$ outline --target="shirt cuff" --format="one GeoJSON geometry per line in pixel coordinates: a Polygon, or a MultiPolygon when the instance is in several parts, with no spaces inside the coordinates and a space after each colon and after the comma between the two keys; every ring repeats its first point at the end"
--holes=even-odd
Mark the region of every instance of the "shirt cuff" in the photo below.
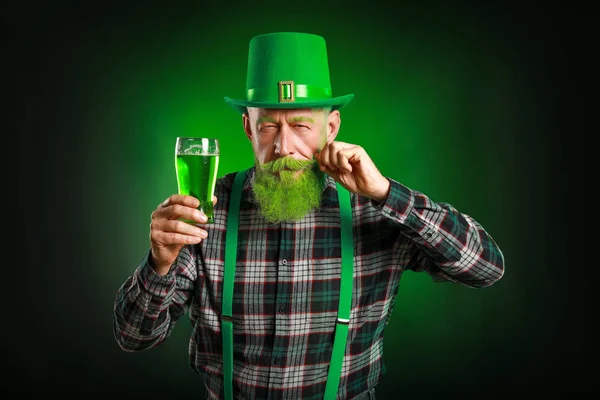
{"type": "Polygon", "coordinates": [[[149,250],[138,269],[138,276],[141,288],[146,292],[150,294],[154,299],[158,298],[163,300],[174,293],[176,286],[175,271],[177,263],[174,263],[167,274],[163,276],[157,274],[154,270],[150,263],[150,252],[149,250]]]}
{"type": "Polygon", "coordinates": [[[400,223],[404,223],[412,211],[414,204],[414,194],[412,190],[396,181],[390,178],[386,178],[390,181],[390,189],[387,198],[382,202],[371,200],[373,206],[382,212],[385,216],[394,220],[400,223]]]}

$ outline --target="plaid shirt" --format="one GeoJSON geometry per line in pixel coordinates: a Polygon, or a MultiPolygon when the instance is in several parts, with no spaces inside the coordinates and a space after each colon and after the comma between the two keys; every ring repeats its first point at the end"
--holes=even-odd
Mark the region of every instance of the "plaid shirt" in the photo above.
{"type": "MultiPolygon", "coordinates": [[[[234,396],[241,399],[323,399],[327,379],[338,308],[341,266],[340,233],[340,215],[335,181],[327,176],[320,210],[311,212],[297,223],[268,224],[259,213],[251,191],[254,169],[244,183],[240,209],[239,234],[233,304],[234,348],[234,396]]],[[[502,251],[478,222],[445,203],[435,203],[423,194],[390,179],[390,193],[384,202],[378,203],[368,198],[352,194],[354,237],[354,285],[348,338],[337,399],[352,399],[375,387],[385,371],[382,355],[384,330],[391,316],[402,272],[406,270],[425,271],[436,281],[449,281],[475,288],[489,286],[502,277],[504,270],[502,251]]],[[[167,338],[181,316],[188,312],[193,326],[190,348],[190,366],[203,377],[209,398],[224,398],[221,330],[220,325],[222,286],[228,206],[234,173],[219,179],[216,190],[215,224],[206,226],[210,236],[199,245],[184,247],[167,275],[161,277],[154,272],[148,261],[149,252],[130,278],[119,288],[114,305],[114,333],[119,346],[126,351],[138,351],[157,346],[167,338]]]]}

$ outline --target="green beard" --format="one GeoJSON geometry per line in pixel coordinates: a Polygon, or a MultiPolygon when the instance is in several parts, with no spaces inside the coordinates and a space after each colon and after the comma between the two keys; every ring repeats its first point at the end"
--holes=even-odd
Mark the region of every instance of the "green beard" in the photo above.
{"type": "Polygon", "coordinates": [[[315,160],[296,160],[289,157],[284,157],[262,165],[256,164],[256,173],[253,185],[253,190],[261,213],[269,223],[295,222],[301,219],[314,209],[319,208],[324,181],[321,173],[315,160]],[[304,170],[296,177],[297,170],[304,170]]]}

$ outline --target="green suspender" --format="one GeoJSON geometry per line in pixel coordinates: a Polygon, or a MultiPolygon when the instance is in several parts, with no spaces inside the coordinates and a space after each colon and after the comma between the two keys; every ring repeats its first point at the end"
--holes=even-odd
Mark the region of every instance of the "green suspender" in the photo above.
{"type": "MultiPolygon", "coordinates": [[[[340,296],[333,348],[325,394],[325,400],[334,400],[337,395],[344,357],[347,339],[351,310],[353,278],[353,258],[354,254],[352,216],[352,212],[349,192],[338,183],[337,187],[340,206],[341,228],[341,254],[342,264],[340,296]]],[[[226,238],[225,260],[222,305],[222,328],[223,350],[224,385],[225,400],[233,400],[233,331],[232,312],[233,292],[237,254],[237,246],[239,211],[241,196],[244,180],[248,171],[236,173],[232,191],[229,208],[226,238]]]]}
{"type": "Polygon", "coordinates": [[[352,211],[349,192],[338,183],[336,183],[340,208],[341,236],[341,259],[342,265],[339,306],[335,332],[333,349],[332,354],[325,393],[325,400],[335,400],[337,393],[341,374],[345,351],[351,311],[353,280],[353,265],[354,253],[353,236],[352,211]]]}
{"type": "Polygon", "coordinates": [[[226,400],[233,400],[233,333],[232,310],[233,294],[237,254],[238,225],[240,204],[244,180],[247,174],[248,170],[244,172],[238,172],[235,177],[230,200],[226,233],[226,239],[225,260],[223,276],[222,317],[222,335],[223,357],[224,383],[224,392],[226,400]]]}

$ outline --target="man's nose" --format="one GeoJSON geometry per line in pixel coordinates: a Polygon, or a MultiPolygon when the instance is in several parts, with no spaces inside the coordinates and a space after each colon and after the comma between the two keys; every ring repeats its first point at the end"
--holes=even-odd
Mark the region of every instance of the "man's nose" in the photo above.
{"type": "Polygon", "coordinates": [[[288,126],[282,126],[279,133],[276,138],[275,143],[275,153],[282,157],[294,154],[293,135],[288,126]]]}

